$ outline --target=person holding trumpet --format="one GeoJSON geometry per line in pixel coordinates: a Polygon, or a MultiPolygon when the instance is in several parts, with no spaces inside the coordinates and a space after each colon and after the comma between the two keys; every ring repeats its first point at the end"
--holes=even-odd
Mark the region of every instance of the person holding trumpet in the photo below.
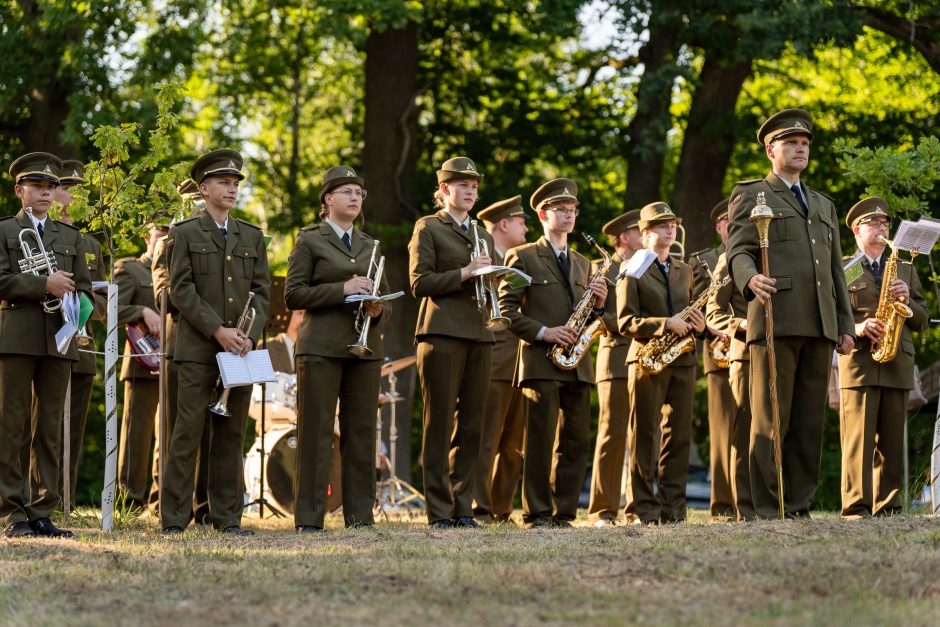
{"type": "Polygon", "coordinates": [[[160,517],[165,534],[180,534],[190,520],[197,453],[204,430],[209,430],[209,444],[208,465],[208,502],[211,525],[225,533],[250,535],[254,532],[240,527],[244,498],[243,475],[243,446],[251,387],[231,387],[227,403],[229,417],[210,413],[209,406],[219,396],[216,354],[222,350],[244,357],[256,343],[265,324],[268,310],[270,279],[263,235],[259,228],[229,215],[237,200],[243,157],[234,150],[216,150],[197,159],[190,172],[206,202],[206,213],[172,226],[165,245],[173,251],[170,260],[171,299],[180,312],[174,357],[178,365],[178,412],[171,438],[161,490],[160,517]],[[253,324],[244,324],[249,303],[255,314],[253,324]]]}
{"type": "Polygon", "coordinates": [[[298,396],[298,442],[294,522],[298,533],[316,533],[324,528],[337,400],[339,408],[343,516],[346,527],[373,526],[373,507],[375,499],[375,434],[382,361],[385,355],[380,325],[388,321],[392,307],[380,302],[346,303],[347,296],[385,294],[388,290],[383,274],[384,262],[377,241],[353,226],[361,212],[366,193],[363,179],[349,166],[334,166],[325,171],[319,193],[321,224],[301,229],[289,258],[285,297],[288,309],[305,311],[294,349],[298,396]]]}

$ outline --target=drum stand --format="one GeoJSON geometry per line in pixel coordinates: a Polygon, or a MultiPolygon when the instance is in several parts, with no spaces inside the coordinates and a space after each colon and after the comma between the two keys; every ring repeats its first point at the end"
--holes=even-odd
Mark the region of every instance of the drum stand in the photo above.
{"type": "MultiPolygon", "coordinates": [[[[396,388],[397,379],[395,373],[391,371],[388,375],[388,388],[387,395],[391,400],[390,407],[391,419],[390,423],[389,470],[389,478],[378,482],[377,489],[377,509],[383,512],[386,506],[397,507],[414,502],[424,504],[424,495],[409,483],[397,476],[397,459],[398,437],[396,404],[399,398],[396,388]],[[383,497],[383,491],[386,487],[388,491],[387,497],[383,497]]],[[[381,406],[377,413],[377,446],[376,451],[377,459],[381,459],[382,432],[383,430],[381,406]]]]}
{"type": "MultiPolygon", "coordinates": [[[[285,514],[271,504],[265,497],[265,478],[267,461],[266,460],[265,436],[266,432],[266,410],[267,404],[266,387],[266,383],[261,383],[261,425],[260,446],[257,450],[259,454],[260,471],[259,476],[259,497],[245,504],[243,509],[246,509],[252,505],[258,504],[259,520],[263,520],[266,505],[274,517],[281,518],[285,517],[285,514]]],[[[266,330],[262,330],[262,345],[266,344],[266,330]]]]}

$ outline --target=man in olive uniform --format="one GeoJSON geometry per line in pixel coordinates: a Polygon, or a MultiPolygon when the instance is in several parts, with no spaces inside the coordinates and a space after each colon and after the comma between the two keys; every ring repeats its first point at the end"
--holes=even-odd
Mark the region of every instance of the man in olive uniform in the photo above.
{"type": "Polygon", "coordinates": [[[842,452],[842,516],[851,518],[901,513],[899,497],[903,474],[904,426],[909,393],[914,386],[914,349],[911,333],[927,328],[929,318],[920,282],[915,267],[893,260],[896,270],[893,282],[887,283],[886,268],[891,252],[882,240],[891,236],[887,202],[877,196],[860,200],[846,215],[846,223],[853,232],[859,252],[865,254],[861,261],[862,273],[848,287],[858,341],[855,352],[839,357],[839,374],[841,391],[840,418],[842,452]],[[887,337],[885,320],[878,319],[877,312],[882,298],[893,300],[909,308],[910,317],[896,319],[901,329],[896,343],[887,337]],[[893,360],[882,363],[873,358],[873,348],[890,347],[893,342],[897,346],[893,360]]]}
{"type": "MultiPolygon", "coordinates": [[[[616,521],[620,507],[626,454],[629,405],[627,356],[631,340],[617,331],[616,298],[610,298],[605,303],[604,323],[609,331],[599,339],[596,373],[599,407],[597,434],[592,473],[589,515],[595,527],[610,526],[616,521]]],[[[601,228],[614,248],[613,261],[606,277],[614,284],[623,263],[629,260],[637,250],[642,248],[642,235],[638,226],[640,210],[634,209],[614,218],[601,228]]]]}
{"type": "MultiPolygon", "coordinates": [[[[456,157],[446,161],[437,172],[438,187],[434,200],[440,211],[418,219],[409,246],[409,269],[412,294],[420,301],[415,334],[418,373],[421,380],[424,403],[424,432],[421,457],[424,474],[426,508],[429,524],[438,528],[479,526],[472,518],[473,478],[480,451],[480,436],[491,368],[493,333],[486,325],[488,315],[486,307],[476,301],[474,270],[490,264],[491,256],[482,253],[474,257],[475,234],[471,229],[469,213],[478,197],[477,188],[483,177],[470,158],[456,157]]],[[[492,250],[493,242],[484,229],[477,227],[476,235],[492,250]]]]}
{"type": "Polygon", "coordinates": [[[595,297],[589,319],[603,316],[607,289],[606,281],[602,276],[591,282],[591,262],[568,246],[568,234],[573,231],[578,210],[577,185],[572,179],[550,180],[537,189],[530,199],[530,205],[539,217],[544,233],[538,241],[512,249],[507,254],[506,265],[519,269],[533,278],[530,286],[515,288],[504,282],[499,288],[499,302],[504,315],[511,320],[511,330],[521,341],[513,384],[523,389],[526,423],[523,481],[524,522],[531,527],[570,526],[575,517],[590,452],[590,393],[595,378],[589,350],[573,370],[561,370],[546,355],[556,345],[572,345],[580,333],[566,324],[586,290],[591,290],[595,297]]]}
{"type": "MultiPolygon", "coordinates": [[[[57,350],[55,335],[63,325],[62,311],[44,312],[43,303],[54,298],[64,299],[68,293],[79,291],[91,299],[91,287],[83,240],[79,230],[48,218],[62,167],[59,157],[41,152],[27,154],[14,161],[9,171],[15,182],[14,190],[23,207],[16,215],[0,219],[0,232],[6,241],[17,243],[23,230],[35,230],[48,255],[55,260],[57,272],[21,272],[20,262],[24,257],[19,245],[0,247],[0,365],[0,524],[8,524],[4,535],[9,538],[32,536],[71,537],[71,532],[57,528],[49,518],[60,502],[59,481],[62,445],[61,432],[64,401],[72,365],[78,358],[76,342],[72,341],[64,354],[57,350]],[[24,475],[20,453],[26,432],[32,430],[29,476],[24,475]],[[37,403],[35,420],[31,420],[33,400],[37,403]]],[[[27,235],[32,257],[37,255],[38,243],[27,235]]]]}
{"type": "Polygon", "coordinates": [[[219,397],[217,353],[223,351],[244,356],[255,346],[267,319],[270,280],[262,230],[246,222],[229,217],[237,200],[239,183],[243,180],[241,155],[234,150],[218,150],[200,157],[190,171],[207,203],[206,214],[173,225],[166,242],[173,250],[170,260],[171,297],[180,314],[174,356],[179,368],[178,413],[172,434],[161,490],[160,516],[165,533],[179,534],[189,522],[198,450],[204,431],[209,430],[208,495],[211,524],[225,533],[248,535],[254,533],[240,526],[244,498],[243,475],[243,447],[250,391],[250,386],[232,387],[228,400],[229,417],[212,414],[207,407],[219,397]],[[252,291],[256,318],[247,335],[236,327],[252,291]]]}
{"type": "MultiPolygon", "coordinates": [[[[740,521],[753,520],[754,511],[750,493],[749,452],[751,419],[750,414],[749,379],[750,359],[746,341],[747,319],[747,302],[741,292],[731,282],[718,288],[717,292],[709,299],[706,309],[706,319],[709,325],[729,336],[730,340],[728,379],[733,399],[733,419],[730,429],[730,480],[735,520],[740,521]]],[[[717,278],[721,280],[728,275],[727,253],[722,253],[718,258],[714,271],[717,278]]]]}
{"type": "MultiPolygon", "coordinates": [[[[721,342],[721,338],[709,337],[703,343],[703,364],[707,382],[711,488],[710,511],[713,521],[731,520],[734,516],[734,511],[731,481],[731,427],[734,416],[734,401],[729,380],[729,367],[716,364],[710,349],[712,342],[721,342]]],[[[697,297],[711,284],[711,274],[715,271],[719,255],[725,253],[728,231],[728,199],[716,203],[709,214],[722,243],[717,247],[693,253],[689,261],[694,273],[694,292],[697,297]]]]}
{"type": "MultiPolygon", "coordinates": [[[[138,363],[128,340],[125,346],[120,377],[125,389],[119,453],[119,482],[128,503],[141,508],[148,505],[147,483],[151,450],[153,446],[157,411],[159,402],[159,371],[152,371],[138,363]]],[[[118,287],[118,325],[142,324],[147,332],[159,339],[161,324],[154,298],[152,271],[154,252],[157,241],[166,235],[167,227],[151,225],[145,240],[147,248],[141,257],[120,259],[115,263],[114,280],[118,287]]]]}
{"type": "Polygon", "coordinates": [[[733,281],[749,301],[747,337],[751,360],[751,487],[756,516],[763,518],[778,518],[777,475],[773,452],[771,400],[763,304],[772,297],[785,505],[785,514],[791,517],[808,517],[817,485],[822,443],[824,410],[833,347],[841,354],[848,354],[854,345],[854,326],[842,266],[837,214],[830,198],[800,182],[800,174],[808,165],[813,124],[810,114],[802,109],[787,109],[772,115],[756,133],[773,168],[765,178],[741,182],[734,188],[729,207],[731,218],[728,253],[733,281]],[[757,228],[749,219],[760,192],[774,214],[769,226],[769,265],[772,276],[763,275],[757,228]]]}
{"type": "MultiPolygon", "coordinates": [[[[512,380],[519,340],[507,329],[494,332],[495,339],[490,383],[482,430],[482,445],[480,459],[476,467],[474,495],[474,516],[498,523],[510,521],[515,493],[522,471],[522,450],[524,434],[524,419],[521,390],[512,386],[512,380]]],[[[478,213],[493,239],[494,247],[490,252],[494,265],[503,265],[507,250],[525,243],[527,214],[521,205],[521,196],[517,196],[496,202],[478,213]]]]}

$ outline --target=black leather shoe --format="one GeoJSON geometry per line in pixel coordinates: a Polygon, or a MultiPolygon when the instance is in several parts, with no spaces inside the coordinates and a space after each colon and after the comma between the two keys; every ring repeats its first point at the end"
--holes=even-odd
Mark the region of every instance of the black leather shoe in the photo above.
{"type": "Polygon", "coordinates": [[[546,519],[538,519],[527,524],[527,528],[531,529],[544,528],[550,528],[554,527],[552,519],[546,519]]]}
{"type": "Polygon", "coordinates": [[[552,526],[556,528],[572,528],[573,526],[570,521],[563,519],[553,518],[552,522],[552,526]]]}
{"type": "Polygon", "coordinates": [[[442,519],[431,522],[429,525],[431,528],[440,529],[449,529],[454,527],[453,522],[449,519],[442,519]]]}
{"type": "Polygon", "coordinates": [[[20,522],[15,522],[8,526],[4,532],[5,537],[10,538],[14,538],[31,537],[35,535],[34,531],[28,523],[22,521],[20,522]]]}
{"type": "Polygon", "coordinates": [[[222,534],[227,534],[239,536],[251,536],[255,535],[255,531],[248,529],[242,528],[236,525],[233,525],[222,530],[222,534]]]}
{"type": "Polygon", "coordinates": [[[165,535],[179,535],[183,533],[184,529],[180,526],[167,526],[162,529],[162,533],[165,535]]]}
{"type": "Polygon", "coordinates": [[[452,520],[452,526],[456,528],[480,528],[480,525],[471,517],[459,517],[452,520]]]}
{"type": "Polygon", "coordinates": [[[321,532],[323,531],[323,528],[318,526],[312,525],[301,525],[296,527],[297,533],[304,534],[311,534],[321,532]]]}
{"type": "Polygon", "coordinates": [[[804,509],[797,510],[792,512],[785,512],[785,519],[804,519],[808,520],[812,518],[811,517],[809,509],[804,508],[804,509]]]}
{"type": "Polygon", "coordinates": [[[49,518],[41,518],[28,523],[35,535],[40,536],[58,538],[70,538],[74,536],[72,532],[68,530],[59,529],[53,524],[49,518]]]}

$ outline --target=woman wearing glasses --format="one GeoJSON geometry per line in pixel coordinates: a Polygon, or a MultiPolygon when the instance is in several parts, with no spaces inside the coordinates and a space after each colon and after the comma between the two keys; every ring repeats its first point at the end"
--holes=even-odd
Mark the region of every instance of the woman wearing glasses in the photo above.
{"type": "MultiPolygon", "coordinates": [[[[298,443],[294,518],[297,531],[303,533],[322,531],[324,524],[337,400],[339,411],[343,515],[347,527],[372,526],[375,491],[375,430],[381,362],[385,355],[379,326],[389,320],[390,305],[379,303],[364,304],[359,319],[360,305],[346,302],[348,296],[372,294],[374,271],[370,273],[370,260],[379,261],[381,254],[374,239],[354,227],[354,221],[360,216],[366,192],[362,178],[349,166],[336,166],[326,171],[319,194],[321,224],[301,229],[290,257],[284,295],[289,309],[306,311],[294,348],[298,395],[298,443]],[[349,351],[361,339],[357,319],[364,321],[366,316],[372,317],[365,343],[370,351],[349,351]]],[[[384,277],[380,286],[382,292],[388,292],[384,277]]]]}

